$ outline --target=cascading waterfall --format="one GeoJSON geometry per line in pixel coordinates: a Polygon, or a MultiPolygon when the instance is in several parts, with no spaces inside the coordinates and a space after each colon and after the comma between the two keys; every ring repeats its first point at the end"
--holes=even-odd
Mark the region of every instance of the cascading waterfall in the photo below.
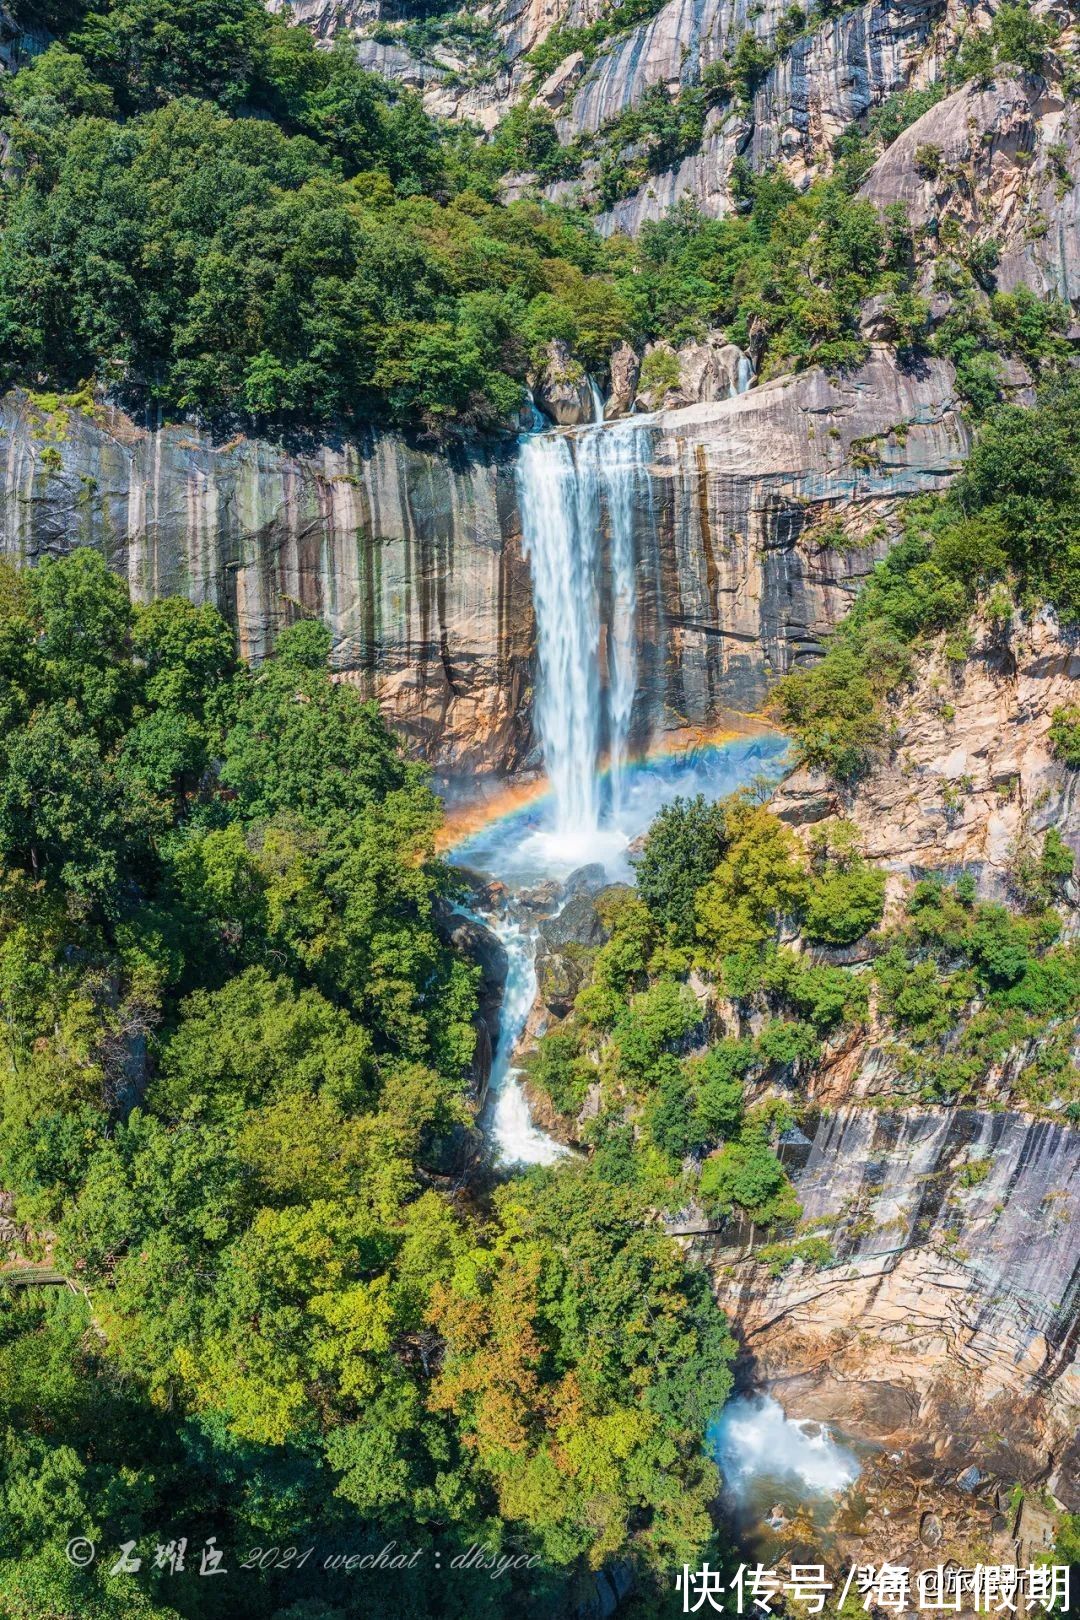
{"type": "Polygon", "coordinates": [[[599,800],[596,767],[599,744],[598,664],[599,612],[596,572],[597,523],[590,521],[591,492],[577,474],[570,440],[563,434],[545,433],[524,438],[518,463],[518,480],[524,547],[531,568],[540,668],[537,714],[554,805],[554,832],[561,841],[589,837],[599,825],[599,800]]]}
{"type": "Polygon", "coordinates": [[[583,457],[598,459],[597,481],[603,493],[608,516],[611,590],[608,651],[608,738],[612,815],[617,819],[622,809],[622,795],[637,678],[636,591],[634,524],[634,503],[638,480],[641,434],[631,424],[621,423],[602,432],[589,434],[581,448],[583,457]]]}
{"type": "MultiPolygon", "coordinates": [[[[535,430],[521,434],[516,472],[524,551],[530,566],[538,648],[536,715],[550,792],[541,805],[524,807],[467,839],[457,850],[464,863],[497,876],[514,892],[568,877],[576,867],[599,862],[611,881],[632,875],[627,849],[661,807],[684,788],[730,791],[784,751],[781,739],[751,739],[660,767],[628,758],[638,674],[637,527],[651,520],[651,483],[647,469],[651,423],[643,416],[602,424],[602,401],[595,397],[593,425],[569,431],[535,430]],[[600,757],[607,748],[609,793],[605,792],[600,757]]],[[[503,943],[510,963],[484,1121],[502,1163],[550,1163],[566,1151],[533,1122],[514,1055],[535,1001],[537,926],[532,901],[487,918],[503,943]]]]}
{"type": "Polygon", "coordinates": [[[640,428],[629,422],[570,434],[551,432],[523,437],[517,475],[524,547],[531,568],[540,668],[537,714],[553,802],[553,830],[560,847],[586,856],[603,819],[598,765],[605,732],[610,758],[612,807],[618,809],[627,754],[637,674],[634,500],[639,464],[640,428]],[[610,593],[600,590],[601,535],[606,514],[609,541],[610,593]],[[608,605],[606,681],[601,670],[601,601],[608,605]]]}

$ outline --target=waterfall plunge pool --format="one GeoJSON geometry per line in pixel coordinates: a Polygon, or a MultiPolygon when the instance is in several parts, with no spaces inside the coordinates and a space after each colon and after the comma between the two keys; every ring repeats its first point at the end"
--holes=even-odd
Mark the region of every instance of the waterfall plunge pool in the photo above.
{"type": "Polygon", "coordinates": [[[509,964],[483,1121],[499,1162],[505,1166],[553,1162],[567,1151],[532,1121],[514,1057],[536,996],[535,952],[537,941],[535,920],[514,901],[519,892],[552,880],[559,885],[584,865],[600,865],[608,882],[632,879],[629,848],[667,802],[700,793],[717,799],[758,778],[775,778],[783,768],[788,746],[786,738],[769,732],[729,739],[676,754],[655,756],[621,766],[617,809],[611,789],[612,772],[596,774],[597,819],[582,831],[560,825],[554,792],[514,809],[477,830],[447,851],[452,862],[502,882],[508,892],[508,904],[478,918],[501,939],[509,964]]]}
{"type": "Polygon", "coordinates": [[[839,1440],[828,1426],[818,1421],[788,1417],[777,1400],[766,1394],[736,1395],[710,1423],[706,1432],[706,1448],[719,1465],[724,1482],[723,1499],[731,1521],[749,1547],[765,1551],[771,1533],[786,1534],[798,1526],[817,1536],[826,1531],[841,1495],[859,1479],[863,1459],[850,1442],[839,1440]]]}
{"type": "MultiPolygon", "coordinates": [[[[639,635],[635,523],[650,519],[653,494],[642,451],[640,418],[605,425],[594,401],[595,426],[569,432],[536,431],[522,436],[516,474],[524,550],[530,570],[537,631],[538,670],[536,716],[549,792],[489,821],[449,849],[451,860],[499,881],[504,893],[482,919],[499,937],[509,958],[500,1025],[482,1124],[503,1167],[551,1163],[568,1151],[532,1121],[515,1056],[536,999],[537,915],[555,915],[566,895],[566,881],[584,866],[598,867],[608,882],[632,878],[630,847],[664,805],[679,795],[721,798],[761,776],[776,778],[783,768],[788,742],[774,733],[738,737],[677,754],[633,761],[629,758],[637,693],[639,635]],[[550,891],[540,907],[519,904],[515,897],[544,884],[550,891]]],[[[769,1397],[736,1397],[711,1424],[706,1437],[726,1477],[729,1509],[750,1538],[775,1506],[783,1508],[782,1523],[831,1517],[836,1495],[858,1477],[858,1460],[821,1427],[789,1420],[769,1397]]]]}

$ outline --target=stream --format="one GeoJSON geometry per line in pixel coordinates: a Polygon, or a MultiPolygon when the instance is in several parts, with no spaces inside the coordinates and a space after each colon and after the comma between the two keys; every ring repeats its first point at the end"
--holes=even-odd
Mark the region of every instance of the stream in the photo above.
{"type": "MultiPolygon", "coordinates": [[[[650,498],[638,436],[646,419],[633,417],[611,424],[522,435],[517,475],[524,550],[530,566],[537,625],[538,674],[536,712],[548,791],[472,832],[449,851],[455,863],[494,883],[498,901],[480,907],[479,919],[499,937],[509,961],[496,1046],[482,1121],[498,1163],[507,1168],[551,1164],[570,1151],[533,1122],[516,1058],[537,992],[535,958],[539,918],[557,914],[574,882],[633,881],[632,847],[667,802],[701,793],[716,800],[758,779],[776,780],[788,754],[786,738],[769,731],[705,741],[683,751],[632,756],[638,659],[635,527],[650,498]]],[[[816,1515],[831,1512],[837,1493],[857,1477],[860,1464],[832,1435],[787,1418],[775,1400],[738,1397],[710,1424],[705,1443],[723,1466],[728,1506],[736,1523],[760,1523],[779,1497],[816,1515]]]]}

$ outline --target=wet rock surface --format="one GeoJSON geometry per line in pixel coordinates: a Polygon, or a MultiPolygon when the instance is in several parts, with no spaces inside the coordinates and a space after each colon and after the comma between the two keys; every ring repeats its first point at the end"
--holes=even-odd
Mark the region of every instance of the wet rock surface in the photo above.
{"type": "Polygon", "coordinates": [[[835,1259],[820,1271],[797,1262],[778,1279],[747,1258],[733,1266],[721,1248],[713,1257],[719,1298],[730,1314],[743,1347],[746,1374],[797,1416],[827,1422],[896,1456],[898,1473],[883,1459],[856,1487],[865,1504],[855,1514],[864,1562],[875,1542],[898,1563],[901,1526],[906,1550],[933,1545],[953,1553],[968,1533],[1000,1534],[1001,1494],[1017,1483],[1047,1485],[1064,1502],[1076,1500],[1080,1479],[1066,1449],[1075,1432],[1080,1376],[1076,1360],[1080,1279],[1080,1131],[1008,1111],[918,1108],[879,1112],[854,1104],[822,1116],[803,1167],[788,1164],[804,1214],[799,1230],[827,1235],[835,1259]],[[963,1186],[957,1171],[973,1157],[988,1159],[990,1172],[974,1186],[963,1186]]]}
{"type": "Polygon", "coordinates": [[[586,980],[595,951],[610,938],[610,906],[632,890],[625,884],[605,885],[596,890],[588,879],[584,887],[577,873],[568,883],[568,896],[557,912],[539,923],[536,957],[537,997],[542,1012],[557,1021],[569,1015],[579,991],[586,980]]]}
{"type": "Polygon", "coordinates": [[[494,1052],[499,1037],[500,1017],[508,968],[508,958],[504,945],[489,928],[475,918],[466,917],[448,908],[437,918],[441,936],[467,961],[480,969],[477,989],[478,1005],[475,1021],[477,1036],[471,1071],[471,1090],[478,1103],[482,1104],[490,1077],[494,1052]]]}

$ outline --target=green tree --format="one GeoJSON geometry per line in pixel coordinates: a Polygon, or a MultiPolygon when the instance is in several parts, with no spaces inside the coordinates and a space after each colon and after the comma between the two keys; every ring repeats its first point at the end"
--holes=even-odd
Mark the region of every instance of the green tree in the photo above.
{"type": "Polygon", "coordinates": [[[702,794],[688,801],[678,797],[660,811],[649,829],[635,874],[638,891],[655,918],[672,927],[681,943],[690,943],[693,937],[693,911],[696,892],[710,879],[722,853],[724,838],[724,817],[721,805],[708,802],[702,794]]]}

